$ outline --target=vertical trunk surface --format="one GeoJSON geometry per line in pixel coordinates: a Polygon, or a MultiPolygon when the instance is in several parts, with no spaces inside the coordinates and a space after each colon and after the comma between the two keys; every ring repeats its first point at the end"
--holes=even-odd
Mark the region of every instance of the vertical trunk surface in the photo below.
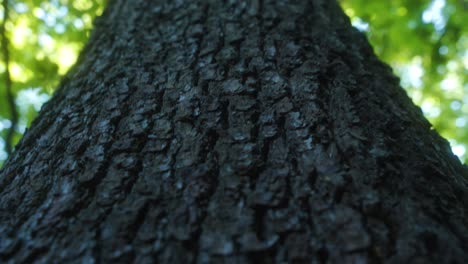
{"type": "Polygon", "coordinates": [[[468,263],[467,171],[450,151],[449,144],[435,132],[399,86],[389,67],[377,60],[364,36],[351,27],[349,21],[334,1],[324,0],[191,1],[187,0],[114,0],[96,23],[96,28],[78,63],[63,81],[54,97],[44,108],[0,174],[0,261],[15,263],[61,263],[66,262],[93,263],[283,263],[468,263]]]}

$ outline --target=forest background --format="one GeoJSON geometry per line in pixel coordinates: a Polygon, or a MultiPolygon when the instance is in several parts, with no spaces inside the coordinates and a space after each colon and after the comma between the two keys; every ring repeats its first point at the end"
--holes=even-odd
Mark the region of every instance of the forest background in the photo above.
{"type": "MultiPolygon", "coordinates": [[[[402,86],[439,133],[450,141],[452,150],[464,163],[468,163],[468,22],[468,0],[395,0],[389,1],[341,0],[341,5],[355,27],[367,35],[377,55],[384,61],[392,66],[396,75],[400,77],[402,86]]],[[[53,0],[49,1],[33,0],[20,1],[16,0],[2,0],[0,11],[1,24],[0,29],[1,46],[0,63],[0,167],[33,120],[44,103],[51,97],[61,78],[76,61],[80,51],[86,42],[93,26],[93,19],[101,14],[105,4],[105,0],[53,0]]]]}

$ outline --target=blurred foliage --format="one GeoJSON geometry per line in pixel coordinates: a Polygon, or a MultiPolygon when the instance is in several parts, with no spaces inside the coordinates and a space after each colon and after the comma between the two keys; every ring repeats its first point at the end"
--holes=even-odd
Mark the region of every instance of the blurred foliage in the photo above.
{"type": "Polygon", "coordinates": [[[459,156],[462,161],[468,163],[468,63],[468,37],[467,33],[468,23],[468,2],[464,0],[403,0],[381,1],[355,0],[341,0],[342,7],[350,18],[354,26],[366,33],[377,55],[392,66],[396,74],[401,77],[401,83],[415,103],[421,107],[423,112],[438,132],[450,141],[453,152],[459,156]]]}
{"type": "MultiPolygon", "coordinates": [[[[9,69],[12,81],[12,89],[16,99],[17,110],[19,114],[19,119],[13,140],[13,144],[17,143],[26,129],[37,114],[42,104],[48,100],[58,84],[61,77],[75,62],[79,52],[89,36],[92,25],[93,18],[103,12],[104,0],[28,0],[24,1],[14,0],[8,0],[9,16],[6,22],[6,33],[9,40],[8,46],[10,57],[9,69]]],[[[0,59],[0,164],[8,157],[4,149],[6,133],[12,125],[10,117],[11,113],[8,107],[5,85],[5,66],[4,55],[0,59]]],[[[0,7],[0,14],[3,14],[4,9],[0,7]]],[[[4,22],[3,16],[1,22],[4,22]]]]}
{"type": "MultiPolygon", "coordinates": [[[[467,163],[468,137],[468,89],[467,78],[468,58],[467,13],[468,3],[464,0],[395,0],[391,1],[339,0],[355,27],[366,33],[376,52],[384,61],[392,65],[397,75],[401,77],[402,85],[438,131],[451,142],[453,151],[467,163]]],[[[9,0],[10,7],[9,18],[6,24],[7,34],[10,41],[10,68],[16,102],[20,117],[13,144],[17,142],[44,102],[48,100],[61,77],[75,61],[79,52],[89,35],[93,18],[102,13],[105,0],[54,0],[50,1],[34,0],[21,1],[17,0],[9,0]]],[[[3,139],[11,125],[4,87],[5,63],[0,59],[0,165],[6,158],[3,139]]]]}

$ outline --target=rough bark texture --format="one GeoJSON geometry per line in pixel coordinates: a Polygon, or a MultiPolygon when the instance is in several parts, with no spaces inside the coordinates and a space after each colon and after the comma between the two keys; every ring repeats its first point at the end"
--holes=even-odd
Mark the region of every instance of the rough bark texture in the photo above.
{"type": "Polygon", "coordinates": [[[114,0],[96,24],[96,28],[77,65],[63,81],[54,97],[44,108],[0,174],[0,261],[12,263],[130,263],[293,263],[468,263],[467,171],[450,151],[448,143],[437,134],[399,86],[389,67],[378,61],[362,33],[356,31],[335,2],[327,0],[178,1],[114,0]]]}

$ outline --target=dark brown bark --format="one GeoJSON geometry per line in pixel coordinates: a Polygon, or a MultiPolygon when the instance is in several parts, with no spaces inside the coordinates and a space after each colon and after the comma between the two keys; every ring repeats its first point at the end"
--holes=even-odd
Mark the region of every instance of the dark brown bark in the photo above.
{"type": "Polygon", "coordinates": [[[333,0],[194,1],[190,0],[133,1],[115,0],[96,24],[96,28],[78,63],[62,82],[54,97],[44,108],[0,174],[0,256],[2,262],[21,263],[41,262],[120,263],[285,263],[468,263],[467,171],[450,151],[449,144],[436,133],[400,87],[390,68],[377,60],[364,36],[355,30],[333,0]]]}

